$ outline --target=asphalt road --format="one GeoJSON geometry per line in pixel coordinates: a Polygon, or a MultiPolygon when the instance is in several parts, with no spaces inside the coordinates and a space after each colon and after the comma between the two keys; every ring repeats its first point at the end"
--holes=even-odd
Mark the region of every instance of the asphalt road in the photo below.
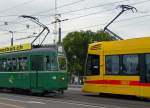
{"type": "Polygon", "coordinates": [[[31,95],[28,94],[24,95],[23,93],[19,93],[3,92],[0,93],[0,108],[150,108],[150,101],[146,101],[138,99],[139,98],[123,96],[109,95],[98,96],[98,95],[85,94],[80,91],[82,89],[79,87],[69,87],[69,89],[65,92],[64,96],[53,96],[55,97],[45,96],[46,97],[31,95]]]}

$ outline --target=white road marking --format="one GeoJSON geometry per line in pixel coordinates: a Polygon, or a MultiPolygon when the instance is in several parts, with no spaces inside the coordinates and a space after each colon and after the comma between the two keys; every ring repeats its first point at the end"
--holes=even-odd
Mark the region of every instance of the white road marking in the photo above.
{"type": "MultiPolygon", "coordinates": [[[[103,106],[105,105],[92,105],[92,103],[88,103],[76,101],[67,100],[66,102],[66,100],[54,99],[49,100],[36,98],[31,98],[29,99],[35,100],[37,101],[24,101],[18,100],[7,98],[0,98],[0,99],[14,101],[26,103],[34,103],[45,104],[47,103],[43,103],[45,102],[49,102],[58,103],[71,105],[80,106],[94,108],[108,108],[103,106]],[[41,102],[41,101],[45,101],[43,102],[41,102]]],[[[16,97],[21,98],[23,97],[17,96],[13,96],[16,97]]]]}
{"type": "Polygon", "coordinates": [[[36,101],[27,101],[25,102],[30,103],[37,104],[35,103],[40,104],[47,104],[42,102],[36,101]]]}
{"type": "Polygon", "coordinates": [[[0,104],[1,105],[2,105],[15,108],[23,108],[25,107],[15,105],[13,104],[1,103],[0,104]]]}
{"type": "Polygon", "coordinates": [[[81,88],[68,88],[68,90],[80,91],[83,89],[81,88]]]}
{"type": "MultiPolygon", "coordinates": [[[[85,102],[75,101],[71,100],[55,99],[50,98],[48,99],[42,99],[38,97],[35,98],[27,96],[23,96],[32,100],[36,100],[31,102],[34,102],[32,103],[36,102],[35,103],[41,101],[39,102],[42,104],[46,104],[46,102],[51,102],[55,103],[68,104],[73,105],[86,107],[95,108],[110,108],[108,107],[115,108],[119,108],[121,106],[111,105],[99,104],[101,105],[97,104],[96,104],[85,102]]],[[[18,98],[21,98],[22,100],[25,99],[21,96],[17,95],[17,96],[12,94],[11,96],[18,98]]],[[[121,108],[127,108],[125,107],[123,107],[123,106],[121,108]]],[[[29,101],[28,102],[29,104],[29,101]]]]}
{"type": "Polygon", "coordinates": [[[57,100],[58,101],[54,100],[56,101],[52,100],[47,100],[50,102],[51,101],[52,102],[64,104],[68,104],[73,105],[86,107],[95,108],[107,108],[103,106],[92,105],[84,103],[81,103],[73,101],[72,102],[70,101],[66,101],[68,102],[63,101],[59,100],[61,101],[57,100]]]}
{"type": "Polygon", "coordinates": [[[46,103],[35,101],[27,101],[19,100],[8,98],[0,98],[2,100],[7,100],[16,102],[27,103],[31,103],[36,104],[34,103],[42,104],[46,104],[46,103]]]}

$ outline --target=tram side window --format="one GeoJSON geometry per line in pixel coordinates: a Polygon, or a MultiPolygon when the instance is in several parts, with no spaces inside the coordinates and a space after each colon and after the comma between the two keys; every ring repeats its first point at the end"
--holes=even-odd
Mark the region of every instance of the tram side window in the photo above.
{"type": "Polygon", "coordinates": [[[44,70],[50,71],[57,70],[58,69],[57,64],[57,60],[55,56],[54,55],[52,56],[48,56],[44,57],[44,66],[45,64],[44,68],[46,68],[44,70]]]}
{"type": "Polygon", "coordinates": [[[146,75],[148,82],[150,82],[150,78],[149,80],[150,76],[150,54],[146,54],[145,56],[146,66],[146,75]]]}
{"type": "Polygon", "coordinates": [[[12,70],[15,71],[17,70],[17,63],[16,58],[13,58],[12,61],[12,70]]]}
{"type": "Polygon", "coordinates": [[[12,63],[11,59],[7,59],[6,64],[6,71],[12,71],[12,63]]]}
{"type": "Polygon", "coordinates": [[[133,75],[137,75],[139,72],[139,60],[138,55],[123,55],[123,62],[122,71],[123,73],[121,74],[133,75]]]}
{"type": "Polygon", "coordinates": [[[0,71],[4,71],[3,64],[3,60],[1,58],[0,63],[0,71]]]}
{"type": "Polygon", "coordinates": [[[22,57],[24,58],[19,58],[5,59],[1,59],[0,62],[0,71],[23,71],[27,70],[27,57],[22,57]]]}
{"type": "Polygon", "coordinates": [[[58,62],[55,54],[53,54],[51,58],[51,62],[50,60],[51,64],[51,70],[58,70],[58,62]]]}
{"type": "Polygon", "coordinates": [[[23,57],[22,60],[22,70],[24,71],[28,69],[27,62],[27,57],[23,57]]]}
{"type": "Polygon", "coordinates": [[[18,61],[17,69],[20,71],[24,71],[28,69],[27,64],[27,57],[22,57],[24,58],[18,58],[17,63],[18,61]]]}
{"type": "Polygon", "coordinates": [[[99,75],[100,73],[99,66],[99,62],[100,60],[99,55],[90,55],[92,54],[88,55],[86,69],[86,74],[89,75],[99,75]]]}
{"type": "Polygon", "coordinates": [[[2,64],[1,68],[2,66],[2,71],[6,71],[7,70],[6,63],[6,59],[2,59],[1,64],[2,64]]]}
{"type": "Polygon", "coordinates": [[[3,70],[2,65],[3,61],[2,63],[2,60],[0,60],[0,71],[2,71],[3,70]]]}
{"type": "Polygon", "coordinates": [[[51,61],[49,56],[46,56],[44,59],[44,63],[46,66],[46,70],[51,70],[51,62],[49,61],[51,61]]]}
{"type": "Polygon", "coordinates": [[[17,61],[17,70],[20,71],[21,69],[21,58],[18,58],[17,61]]]}
{"type": "Polygon", "coordinates": [[[106,56],[106,74],[111,75],[115,75],[119,74],[119,56],[115,55],[111,56],[106,56]]]}

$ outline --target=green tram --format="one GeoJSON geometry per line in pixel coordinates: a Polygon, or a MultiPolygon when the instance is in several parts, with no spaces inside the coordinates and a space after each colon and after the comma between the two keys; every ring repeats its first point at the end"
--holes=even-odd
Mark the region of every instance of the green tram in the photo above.
{"type": "Polygon", "coordinates": [[[63,93],[63,91],[67,89],[68,83],[67,73],[66,68],[66,59],[63,53],[58,51],[57,49],[58,49],[56,45],[42,46],[34,46],[30,44],[22,44],[24,45],[19,45],[10,47],[2,48],[0,50],[0,88],[5,88],[15,90],[28,90],[34,93],[50,93],[54,92],[63,93]]]}

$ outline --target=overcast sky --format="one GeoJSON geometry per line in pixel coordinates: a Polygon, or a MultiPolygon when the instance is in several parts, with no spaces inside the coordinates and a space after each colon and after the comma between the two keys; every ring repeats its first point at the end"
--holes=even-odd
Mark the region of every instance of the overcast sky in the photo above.
{"type": "MultiPolygon", "coordinates": [[[[60,20],[61,19],[70,19],[61,23],[62,31],[62,37],[66,37],[64,36],[69,32],[73,31],[86,30],[90,30],[95,31],[100,30],[104,28],[110,20],[111,20],[122,10],[116,6],[120,5],[129,5],[133,6],[137,8],[138,12],[134,13],[131,12],[133,11],[128,11],[122,14],[109,28],[114,32],[120,36],[125,39],[131,38],[135,38],[149,36],[150,32],[150,0],[57,0],[57,14],[61,14],[60,20]]],[[[9,31],[13,31],[14,39],[14,43],[17,44],[30,42],[35,38],[23,40],[16,40],[18,39],[32,35],[33,35],[34,32],[38,34],[42,29],[42,28],[30,21],[19,17],[21,15],[31,15],[36,17],[44,24],[48,26],[51,32],[44,43],[53,43],[54,37],[54,25],[50,23],[54,21],[55,7],[55,0],[0,0],[0,45],[2,46],[6,46],[10,45],[10,38],[12,34],[13,33],[9,33],[9,31]],[[26,25],[29,25],[29,28],[26,27],[26,25]],[[7,22],[8,24],[5,23],[7,22]]],[[[37,43],[41,41],[42,37],[38,39],[37,43]]]]}

